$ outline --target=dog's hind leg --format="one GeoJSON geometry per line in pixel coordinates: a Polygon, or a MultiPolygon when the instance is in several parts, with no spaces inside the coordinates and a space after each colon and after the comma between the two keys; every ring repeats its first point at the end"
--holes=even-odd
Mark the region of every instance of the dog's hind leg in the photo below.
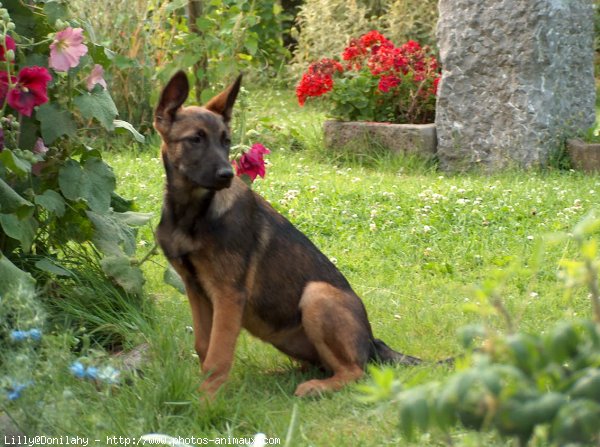
{"type": "Polygon", "coordinates": [[[339,390],[347,384],[357,380],[364,375],[364,367],[369,359],[371,332],[364,307],[359,298],[350,291],[341,290],[325,282],[313,282],[308,284],[303,293],[300,303],[300,307],[302,314],[302,322],[306,335],[315,348],[324,367],[333,372],[333,376],[329,378],[311,380],[300,384],[295,391],[295,396],[302,396],[320,394],[324,392],[339,390]]]}

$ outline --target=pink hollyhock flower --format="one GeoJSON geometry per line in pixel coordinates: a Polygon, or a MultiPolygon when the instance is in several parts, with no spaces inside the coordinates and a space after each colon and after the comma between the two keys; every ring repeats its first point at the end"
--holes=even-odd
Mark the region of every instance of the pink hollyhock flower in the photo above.
{"type": "MultiPolygon", "coordinates": [[[[35,66],[31,67],[25,67],[20,70],[17,76],[16,85],[8,93],[8,103],[13,109],[26,116],[31,116],[34,107],[44,104],[48,101],[47,90],[47,84],[52,79],[47,69],[43,67],[35,66]]],[[[2,83],[0,76],[0,84],[2,83]]]]}
{"type": "Polygon", "coordinates": [[[43,139],[38,137],[36,141],[32,150],[33,153],[42,155],[46,153],[49,149],[45,145],[43,139]]]}
{"type": "MultiPolygon", "coordinates": [[[[10,50],[15,51],[16,49],[16,45],[14,40],[11,36],[7,35],[5,37],[5,45],[0,45],[0,61],[4,62],[6,60],[5,56],[5,52],[10,50]]],[[[15,61],[10,61],[13,62],[15,61]]]]}
{"type": "Polygon", "coordinates": [[[257,176],[265,177],[265,166],[263,156],[271,152],[266,147],[259,143],[257,143],[252,146],[248,152],[244,153],[239,160],[234,161],[234,166],[236,170],[236,175],[238,176],[247,175],[253,182],[257,176]]]}
{"type": "Polygon", "coordinates": [[[49,66],[57,71],[64,72],[77,66],[81,57],[86,54],[88,50],[87,46],[83,42],[83,32],[82,28],[75,28],[69,27],[55,34],[55,41],[50,45],[50,50],[49,66]]]}
{"type": "Polygon", "coordinates": [[[99,64],[95,64],[94,68],[92,70],[90,75],[86,78],[87,86],[88,91],[91,91],[94,87],[97,84],[101,85],[105,90],[107,88],[107,84],[103,77],[104,73],[103,67],[99,64]]]}
{"type": "MultiPolygon", "coordinates": [[[[39,155],[44,155],[48,152],[49,148],[45,146],[43,139],[38,137],[33,147],[32,152],[39,155]]],[[[33,175],[38,176],[40,175],[42,170],[46,164],[44,161],[40,161],[33,164],[31,170],[33,175]]]]}

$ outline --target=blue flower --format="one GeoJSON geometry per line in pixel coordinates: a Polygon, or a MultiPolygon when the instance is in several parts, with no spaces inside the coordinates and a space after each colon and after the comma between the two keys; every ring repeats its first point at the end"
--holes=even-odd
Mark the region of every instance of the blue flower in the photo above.
{"type": "Polygon", "coordinates": [[[29,338],[38,341],[40,340],[42,336],[42,332],[38,329],[37,328],[33,328],[28,331],[29,338]]]}
{"type": "Polygon", "coordinates": [[[10,339],[14,342],[20,342],[25,340],[30,339],[38,341],[42,338],[42,334],[41,330],[35,328],[27,331],[19,330],[15,330],[11,331],[10,335],[10,339]]]}
{"type": "Polygon", "coordinates": [[[96,367],[90,366],[89,368],[88,366],[85,372],[85,376],[86,378],[94,380],[98,378],[98,370],[96,367]]]}
{"type": "Polygon", "coordinates": [[[11,340],[15,342],[19,342],[24,340],[28,338],[29,334],[28,331],[14,330],[10,332],[10,336],[11,340]]]}
{"type": "Polygon", "coordinates": [[[73,375],[78,378],[84,378],[86,374],[85,367],[81,362],[77,361],[76,360],[69,368],[70,370],[73,375]]]}
{"type": "Polygon", "coordinates": [[[11,401],[13,401],[21,397],[21,394],[24,389],[32,383],[31,381],[23,384],[14,384],[8,392],[7,390],[7,398],[11,401]]]}

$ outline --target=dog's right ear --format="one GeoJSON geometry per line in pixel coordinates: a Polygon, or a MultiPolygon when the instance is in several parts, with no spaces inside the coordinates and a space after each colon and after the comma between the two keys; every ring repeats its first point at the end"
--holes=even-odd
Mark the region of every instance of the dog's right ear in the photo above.
{"type": "Polygon", "coordinates": [[[162,92],[159,103],[155,111],[154,122],[154,127],[160,132],[166,129],[171,124],[175,117],[177,111],[187,99],[189,92],[189,83],[186,74],[182,71],[178,71],[170,80],[162,92]]]}

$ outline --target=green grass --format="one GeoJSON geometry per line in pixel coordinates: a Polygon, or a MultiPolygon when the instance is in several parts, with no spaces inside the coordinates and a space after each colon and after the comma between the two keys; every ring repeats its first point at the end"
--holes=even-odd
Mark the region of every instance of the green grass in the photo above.
{"type": "MultiPolygon", "coordinates": [[[[462,353],[455,331],[466,324],[483,321],[501,331],[505,324],[475,292],[477,285],[501,272],[511,274],[498,281],[499,292],[521,330],[542,331],[556,320],[589,315],[589,305],[583,289],[568,295],[557,277],[559,260],[575,255],[570,243],[544,244],[544,235],[568,230],[599,204],[600,179],[573,172],[508,172],[491,176],[474,175],[447,176],[426,163],[389,157],[376,152],[354,156],[328,154],[322,147],[319,127],[322,116],[316,110],[295,108],[287,95],[251,94],[246,115],[247,127],[258,131],[252,142],[265,141],[272,150],[266,179],[256,181],[255,188],[317,244],[337,264],[366,304],[375,334],[400,351],[433,360],[462,353]],[[542,261],[533,262],[540,245],[544,247],[542,261]]],[[[192,324],[186,300],[161,279],[167,262],[158,254],[145,263],[147,296],[156,303],[156,319],[131,334],[132,340],[149,342],[151,353],[141,373],[128,375],[126,383],[112,390],[73,378],[68,372],[70,342],[67,335],[45,336],[43,351],[64,353],[50,361],[23,397],[5,408],[17,421],[29,421],[29,434],[78,435],[102,440],[106,436],[136,436],[157,431],[175,436],[248,436],[260,431],[284,441],[290,430],[291,446],[367,446],[406,445],[397,428],[398,416],[393,406],[382,407],[361,402],[355,386],[319,399],[294,399],[295,386],[312,375],[298,372],[287,358],[273,348],[245,334],[239,340],[231,379],[214,405],[201,404],[195,391],[201,379],[191,333],[185,328],[192,324]],[[290,428],[293,412],[297,422],[290,428]]],[[[139,210],[156,214],[151,226],[139,232],[139,257],[153,246],[152,226],[158,223],[164,177],[156,145],[140,151],[126,150],[105,155],[119,178],[119,194],[135,198],[139,210]]],[[[398,379],[406,386],[430,380],[441,380],[451,372],[445,367],[395,368],[398,379]]],[[[496,439],[456,432],[456,445],[492,445],[496,439]]],[[[426,435],[414,445],[442,445],[443,436],[426,435]]]]}

